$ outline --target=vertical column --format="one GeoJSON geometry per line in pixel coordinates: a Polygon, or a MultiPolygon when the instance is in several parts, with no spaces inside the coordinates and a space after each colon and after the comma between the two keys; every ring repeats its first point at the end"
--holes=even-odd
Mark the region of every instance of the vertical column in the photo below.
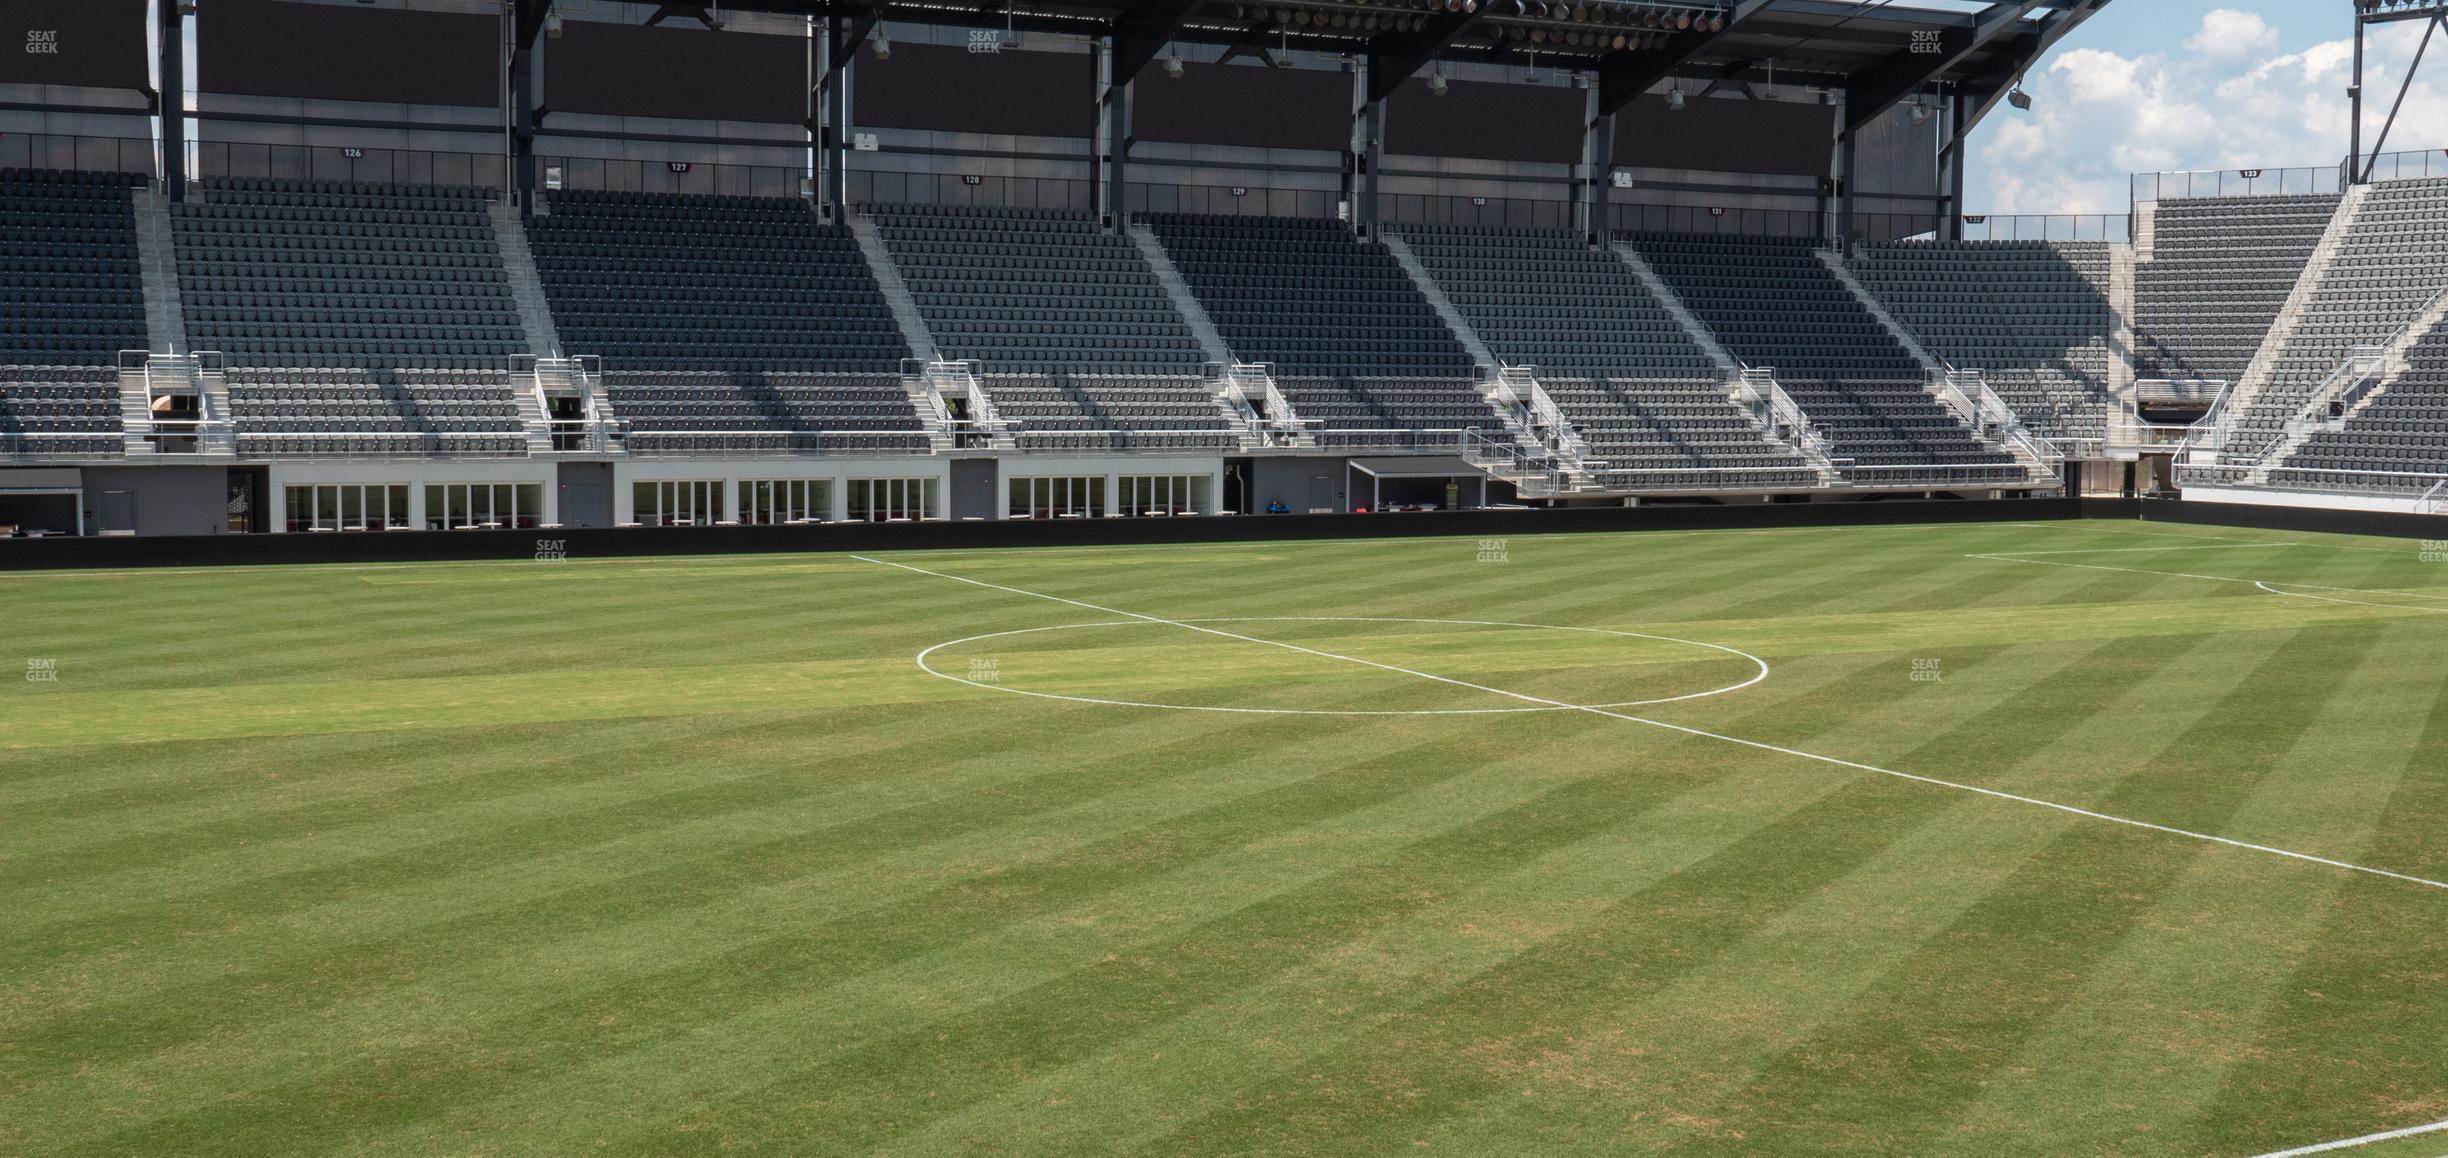
{"type": "Polygon", "coordinates": [[[1357,126],[1358,132],[1354,179],[1356,198],[1353,205],[1354,223],[1365,236],[1373,237],[1379,220],[1379,170],[1382,162],[1385,113],[1385,102],[1372,100],[1362,104],[1357,126]]]}
{"type": "Polygon", "coordinates": [[[1127,198],[1127,152],[1129,144],[1131,82],[1115,83],[1115,60],[1111,40],[1100,43],[1096,50],[1097,84],[1101,114],[1095,151],[1100,168],[1092,195],[1097,213],[1106,228],[1118,231],[1123,228],[1127,198]]]}
{"type": "Polygon", "coordinates": [[[1584,176],[1576,210],[1576,225],[1591,245],[1600,244],[1611,226],[1609,210],[1615,123],[1614,114],[1599,115],[1601,94],[1599,85],[1591,84],[1587,109],[1583,160],[1584,176]]]}
{"type": "Polygon", "coordinates": [[[822,146],[820,152],[824,178],[822,200],[826,218],[833,221],[843,220],[848,200],[846,162],[850,131],[850,94],[857,44],[850,41],[843,14],[835,13],[827,16],[828,28],[824,77],[819,96],[823,114],[822,146]]]}
{"type": "Polygon", "coordinates": [[[2362,136],[2365,47],[2365,26],[2360,9],[2355,14],[2353,80],[2350,90],[2351,109],[2350,132],[2350,149],[2341,189],[2362,182],[2363,168],[2361,144],[2362,136]]]}
{"type": "Polygon", "coordinates": [[[514,190],[522,214],[532,214],[535,182],[534,145],[535,130],[534,65],[536,56],[542,51],[543,39],[539,38],[523,50],[512,44],[510,96],[514,104],[512,165],[514,170],[514,190]]]}
{"type": "Polygon", "coordinates": [[[1945,200],[1938,231],[1941,241],[1962,241],[1967,141],[1964,127],[1966,96],[1959,91],[1950,91],[1943,101],[1944,139],[1940,154],[1940,182],[1945,200]]]}
{"type": "Polygon", "coordinates": [[[159,91],[156,98],[161,137],[161,172],[170,202],[184,202],[186,189],[186,80],[184,66],[185,30],[178,0],[157,0],[159,91]]]}

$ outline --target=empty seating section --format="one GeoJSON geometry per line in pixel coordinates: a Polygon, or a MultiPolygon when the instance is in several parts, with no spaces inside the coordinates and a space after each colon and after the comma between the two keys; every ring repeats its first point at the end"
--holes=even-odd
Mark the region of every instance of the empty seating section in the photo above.
{"type": "Polygon", "coordinates": [[[201,200],[171,207],[185,321],[196,349],[219,350],[233,367],[500,368],[527,348],[486,207],[487,192],[473,188],[381,185],[311,181],[220,179],[204,183],[201,200]]]}
{"type": "Polygon", "coordinates": [[[226,376],[240,455],[473,456],[520,456],[529,449],[513,391],[518,380],[506,369],[383,369],[324,367],[231,369],[226,376]]]}
{"type": "Polygon", "coordinates": [[[2338,194],[2280,197],[2171,200],[2158,203],[2154,216],[2152,257],[2137,266],[2135,292],[2136,361],[2139,378],[2237,380],[2250,363],[2338,207],[2338,194]]]}
{"type": "Polygon", "coordinates": [[[106,366],[44,366],[0,365],[0,456],[29,455],[110,456],[124,452],[120,396],[116,371],[106,366]]]}
{"type": "Polygon", "coordinates": [[[120,349],[143,349],[148,343],[131,191],[144,180],[137,174],[0,169],[0,366],[111,366],[120,349]]]}
{"type": "Polygon", "coordinates": [[[1276,384],[1299,418],[1317,432],[1322,445],[1342,447],[1408,447],[1422,444],[1453,447],[1464,430],[1500,432],[1506,423],[1471,382],[1444,378],[1346,377],[1279,377],[1276,384]]]}
{"type": "Polygon", "coordinates": [[[1204,356],[1196,339],[1129,237],[1100,229],[1095,217],[1083,212],[950,206],[889,206],[870,210],[929,330],[946,358],[979,360],[988,373],[1058,373],[1080,371],[1203,377],[1204,356]]]}
{"type": "Polygon", "coordinates": [[[841,374],[743,370],[649,371],[606,370],[602,380],[614,410],[628,427],[627,446],[632,453],[776,453],[793,451],[906,452],[927,450],[931,442],[899,377],[892,374],[841,374]]]}
{"type": "Polygon", "coordinates": [[[2408,350],[2406,372],[2347,420],[2343,428],[2315,433],[2270,474],[2270,484],[2285,488],[2421,494],[2448,475],[2448,327],[2440,327],[2408,350]]]}
{"type": "Polygon", "coordinates": [[[1734,355],[1748,366],[1776,369],[1776,378],[1828,440],[1828,454],[1856,482],[1864,485],[2020,481],[2027,473],[2011,456],[1981,443],[1964,423],[1925,390],[1923,369],[1815,255],[1820,243],[1811,239],[1651,233],[1630,238],[1659,275],[1734,355]]]}
{"type": "Polygon", "coordinates": [[[801,200],[603,192],[560,192],[529,228],[538,268],[564,346],[605,357],[607,389],[637,451],[917,450],[928,446],[916,408],[895,377],[910,352],[849,229],[824,225],[801,200]]]}
{"type": "Polygon", "coordinates": [[[824,225],[801,200],[607,192],[557,192],[528,228],[536,263],[563,345],[572,352],[599,354],[610,368],[623,370],[728,370],[891,374],[910,353],[848,228],[824,225]]]}
{"type": "Polygon", "coordinates": [[[1816,485],[1817,476],[1794,450],[1768,440],[1731,400],[1709,357],[1617,254],[1565,231],[1409,225],[1400,228],[1404,240],[1492,353],[1508,364],[1536,366],[1542,385],[1583,437],[1591,458],[1607,464],[1596,475],[1609,490],[1684,490],[1816,485]]]}
{"type": "Polygon", "coordinates": [[[1709,359],[1624,262],[1611,250],[1590,248],[1577,233],[1549,230],[1410,225],[1399,227],[1400,235],[1490,351],[1507,364],[1535,366],[1541,373],[1566,376],[1717,377],[1709,359]]]}
{"type": "Polygon", "coordinates": [[[1541,384],[1571,420],[1587,446],[1593,474],[1605,489],[1631,491],[1763,490],[1814,487],[1821,482],[1816,471],[1792,448],[1769,440],[1731,403],[1723,385],[1713,378],[1634,379],[1544,377],[1541,384]]]}
{"type": "Polygon", "coordinates": [[[1178,376],[1142,377],[1123,375],[1064,374],[1060,375],[987,375],[983,386],[1001,418],[1018,423],[1017,444],[1023,450],[1092,451],[1221,451],[1238,447],[1240,434],[1202,378],[1178,376]]]}
{"type": "Polygon", "coordinates": [[[2114,310],[2099,288],[2107,282],[2108,249],[2105,243],[2053,243],[2041,241],[1891,242],[1868,246],[1852,267],[1857,278],[1931,354],[1964,369],[1977,369],[2032,430],[2052,439],[2100,440],[2105,437],[2108,403],[2109,339],[2115,328],[2114,310]]]}
{"type": "Polygon", "coordinates": [[[2448,179],[2380,183],[2370,189],[2289,337],[2272,357],[2267,378],[2247,397],[2228,434],[2222,459],[2231,463],[2257,462],[2281,439],[2285,425],[2307,405],[2313,392],[2338,369],[2358,344],[2382,343],[2414,319],[2448,284],[2448,179]]]}
{"type": "Polygon", "coordinates": [[[1337,431],[1370,428],[1446,429],[1501,425],[1471,381],[1471,358],[1383,244],[1358,241],[1347,225],[1331,220],[1153,214],[1141,218],[1157,237],[1237,358],[1274,364],[1286,392],[1298,416],[1337,431]]]}

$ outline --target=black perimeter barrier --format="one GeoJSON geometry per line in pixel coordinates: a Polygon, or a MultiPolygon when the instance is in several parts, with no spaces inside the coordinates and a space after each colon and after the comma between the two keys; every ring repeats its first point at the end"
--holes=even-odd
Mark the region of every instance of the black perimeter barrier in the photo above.
{"type": "Polygon", "coordinates": [[[2448,539],[2448,520],[2432,516],[2151,500],[2039,498],[2021,499],[1425,512],[1363,515],[1289,515],[716,527],[347,532],[204,536],[46,538],[0,543],[0,570],[431,561],[520,561],[727,554],[878,551],[1435,537],[1508,538],[1556,534],[2125,519],[2295,531],[2448,539]]]}

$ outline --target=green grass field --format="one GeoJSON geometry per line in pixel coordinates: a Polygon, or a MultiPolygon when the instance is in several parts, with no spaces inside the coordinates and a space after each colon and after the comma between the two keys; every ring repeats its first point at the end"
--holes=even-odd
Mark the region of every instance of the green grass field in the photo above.
{"type": "MultiPolygon", "coordinates": [[[[2448,739],[2448,568],[2409,542],[2102,523],[1056,550],[0,575],[8,670],[0,714],[0,1154],[1582,1153],[2247,1156],[2448,1119],[2448,887],[2448,739]],[[18,680],[19,660],[56,660],[54,681],[18,680]]],[[[2448,1152],[2445,1132],[2353,1151],[2391,1158],[2448,1152]]]]}

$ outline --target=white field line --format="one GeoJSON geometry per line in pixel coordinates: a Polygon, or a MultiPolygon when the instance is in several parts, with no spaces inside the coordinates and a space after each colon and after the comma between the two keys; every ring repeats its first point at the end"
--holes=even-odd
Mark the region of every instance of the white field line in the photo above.
{"type": "MultiPolygon", "coordinates": [[[[2416,592],[2338,587],[2318,584],[2278,581],[2277,587],[2266,581],[2247,578],[2134,568],[2110,565],[2078,563],[2027,557],[2039,554],[2087,554],[2092,552],[2067,551],[2063,552],[2007,552],[1966,554],[1966,558],[1988,561],[2020,563],[2132,574],[2185,578],[2205,581],[2249,585],[2270,594],[2336,603],[2436,613],[2448,611],[2448,607],[2377,603],[2283,590],[2279,587],[2298,587],[2351,594],[2393,595],[2411,599],[2448,600],[2448,596],[2416,592]]],[[[2319,545],[2315,544],[2271,544],[2275,546],[2319,545]]]]}
{"type": "Polygon", "coordinates": [[[2448,1120],[2435,1123],[2291,1149],[2258,1156],[2258,1158],[2296,1158],[2357,1148],[2384,1142],[2448,1131],[2448,1120]]]}
{"type": "Polygon", "coordinates": [[[2416,885],[2448,892],[2448,883],[2324,857],[2090,810],[2080,807],[1937,778],[1914,774],[1585,705],[1578,705],[1369,660],[987,582],[867,556],[851,556],[859,560],[983,588],[1240,641],[1351,663],[1527,702],[1576,711],[1936,787],[1940,787],[2104,822],[2416,885]]]}

